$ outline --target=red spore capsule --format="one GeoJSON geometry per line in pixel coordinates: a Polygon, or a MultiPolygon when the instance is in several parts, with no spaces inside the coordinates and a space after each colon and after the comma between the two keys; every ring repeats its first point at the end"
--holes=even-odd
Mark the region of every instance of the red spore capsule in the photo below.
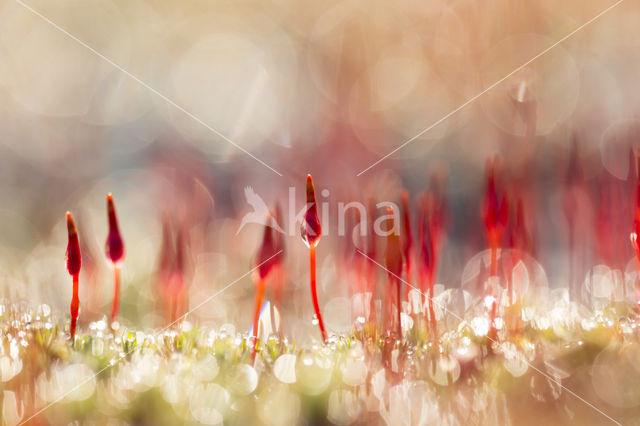
{"type": "Polygon", "coordinates": [[[112,264],[118,265],[123,261],[125,252],[124,248],[124,244],[119,230],[116,212],[112,195],[110,192],[107,196],[107,203],[108,217],[109,231],[105,245],[105,250],[107,257],[112,264]]]}
{"type": "Polygon", "coordinates": [[[108,260],[112,265],[114,269],[114,294],[111,314],[110,319],[110,323],[112,326],[118,315],[119,307],[120,281],[120,268],[124,258],[124,244],[119,231],[118,223],[112,195],[110,192],[107,196],[107,204],[109,231],[105,245],[105,252],[108,260]]]}
{"type": "Polygon", "coordinates": [[[317,296],[316,283],[316,267],[315,250],[321,235],[321,227],[317,212],[315,192],[313,182],[311,175],[307,175],[306,184],[306,193],[307,209],[304,221],[301,227],[301,235],[304,243],[309,248],[310,256],[310,283],[312,299],[316,316],[323,340],[326,342],[327,336],[320,310],[317,296]]]}
{"type": "Polygon", "coordinates": [[[68,232],[68,243],[66,251],[66,268],[71,276],[79,274],[81,267],[81,255],[77,230],[72,216],[70,212],[66,212],[66,216],[68,232]]]}
{"type": "Polygon", "coordinates": [[[307,175],[306,184],[306,203],[307,208],[301,230],[301,235],[305,244],[309,247],[314,247],[318,244],[322,231],[320,221],[318,216],[314,185],[311,175],[307,175]]]}
{"type": "Polygon", "coordinates": [[[81,267],[81,255],[77,230],[72,216],[70,212],[66,212],[66,216],[68,233],[68,242],[66,252],[66,266],[69,273],[72,277],[73,285],[73,290],[72,299],[70,307],[71,320],[70,327],[70,334],[72,343],[74,342],[79,311],[79,298],[78,294],[79,280],[79,275],[81,267]]]}

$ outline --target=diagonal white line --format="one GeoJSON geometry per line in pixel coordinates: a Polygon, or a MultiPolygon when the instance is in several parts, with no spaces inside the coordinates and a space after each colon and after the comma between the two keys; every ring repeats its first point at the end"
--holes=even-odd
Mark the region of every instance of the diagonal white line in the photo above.
{"type": "Polygon", "coordinates": [[[161,93],[121,66],[63,28],[21,0],[14,0],[20,5],[42,19],[53,27],[61,32],[99,57],[159,97],[212,132],[252,158],[278,175],[282,177],[282,174],[261,160],[220,132],[212,127],[189,111],[165,95],[161,93]]]}
{"type": "MultiPolygon", "coordinates": [[[[625,0],[619,0],[608,7],[563,37],[515,69],[480,92],[424,129],[414,136],[404,142],[399,146],[360,172],[356,176],[360,176],[395,153],[443,122],[478,99],[483,95],[497,86],[506,80],[562,43],[580,31],[623,2],[625,0]]],[[[432,148],[438,141],[433,141],[428,148],[432,148]]]]}
{"type": "MultiPolygon", "coordinates": [[[[435,303],[445,312],[451,315],[462,322],[463,318],[450,311],[436,300],[423,293],[420,289],[405,280],[401,277],[389,270],[383,265],[360,250],[356,248],[357,252],[399,280],[406,285],[417,291],[429,300],[435,303]]],[[[559,386],[570,394],[590,407],[614,423],[621,426],[623,425],[611,417],[594,405],[563,385],[551,376],[532,365],[525,359],[522,361],[535,371],[542,375],[559,386]]],[[[486,334],[487,339],[494,343],[499,343],[487,335],[486,334]]]]}
{"type": "MultiPolygon", "coordinates": [[[[227,285],[215,293],[206,298],[193,308],[159,331],[153,334],[154,338],[157,337],[179,321],[181,320],[235,284],[256,270],[261,266],[282,253],[284,251],[280,250],[273,255],[227,285]]],[[[133,347],[130,351],[126,352],[124,356],[120,357],[97,372],[92,376],[79,383],[70,390],[46,405],[37,411],[28,418],[17,425],[20,426],[25,424],[52,406],[60,401],[86,383],[92,380],[106,370],[118,363],[122,359],[132,352],[134,349],[133,347]]]]}

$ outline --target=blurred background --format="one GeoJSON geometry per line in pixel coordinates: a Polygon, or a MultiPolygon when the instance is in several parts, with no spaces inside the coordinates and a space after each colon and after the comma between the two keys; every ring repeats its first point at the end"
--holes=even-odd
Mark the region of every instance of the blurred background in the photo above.
{"type": "MultiPolygon", "coordinates": [[[[332,213],[339,201],[397,201],[404,187],[415,197],[436,173],[444,179],[449,216],[438,281],[446,287],[460,287],[463,267],[486,245],[480,212],[486,158],[500,153],[506,191],[523,197],[532,253],[545,269],[552,288],[581,280],[590,267],[601,262],[622,270],[633,255],[627,236],[631,226],[635,171],[629,154],[640,135],[640,98],[634,95],[640,70],[639,4],[629,1],[621,4],[365,173],[357,174],[611,5],[611,1],[394,1],[331,1],[316,3],[289,1],[28,1],[29,6],[149,86],[145,86],[13,0],[0,1],[0,272],[3,297],[50,304],[57,312],[67,312],[72,286],[63,264],[66,243],[65,210],[76,216],[84,256],[80,295],[84,325],[109,312],[112,274],[103,255],[107,228],[104,194],[113,192],[126,249],[121,306],[122,321],[148,327],[164,323],[158,293],[162,253],[182,251],[184,281],[191,306],[245,274],[254,264],[263,229],[251,223],[237,233],[241,218],[251,210],[243,194],[249,185],[273,208],[278,201],[288,221],[290,187],[295,187],[295,213],[304,205],[304,177],[311,172],[332,213]],[[268,168],[194,119],[191,114],[265,163],[268,168]]],[[[349,327],[349,275],[343,271],[345,240],[331,233],[319,243],[319,293],[333,330],[349,327]]],[[[249,275],[191,316],[202,322],[250,328],[254,285],[249,275]]],[[[311,320],[312,309],[308,292],[307,253],[298,235],[286,240],[286,314],[311,320]]],[[[334,229],[337,218],[334,213],[328,221],[334,229]]]]}

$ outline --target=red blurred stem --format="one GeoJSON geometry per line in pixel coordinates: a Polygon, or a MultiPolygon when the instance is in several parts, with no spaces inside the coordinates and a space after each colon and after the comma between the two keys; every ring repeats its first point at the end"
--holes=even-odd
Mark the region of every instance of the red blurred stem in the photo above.
{"type": "Polygon", "coordinates": [[[368,320],[371,324],[375,324],[376,320],[375,298],[376,292],[376,271],[373,269],[375,266],[371,261],[369,266],[368,264],[368,270],[367,283],[366,283],[371,294],[371,296],[369,299],[369,316],[368,320]]]}
{"type": "Polygon", "coordinates": [[[79,310],[79,298],[78,294],[79,280],[79,274],[73,274],[73,294],[71,303],[70,307],[71,319],[70,329],[71,341],[74,342],[76,330],[78,314],[79,310]]]}
{"type": "Polygon", "coordinates": [[[253,341],[252,360],[256,360],[255,359],[258,337],[258,331],[259,323],[260,311],[265,290],[265,283],[263,279],[259,278],[257,285],[255,297],[254,315],[252,333],[253,341]]]}
{"type": "Polygon", "coordinates": [[[497,259],[497,246],[498,245],[493,242],[492,241],[490,249],[491,253],[490,268],[490,276],[497,276],[498,274],[497,259]]]}
{"type": "Polygon", "coordinates": [[[433,305],[434,289],[434,278],[433,272],[430,272],[428,279],[428,306],[429,312],[430,326],[432,334],[434,341],[437,341],[438,337],[437,328],[437,323],[435,317],[435,313],[433,305]]]}
{"type": "MultiPolygon", "coordinates": [[[[636,280],[636,300],[635,311],[640,314],[640,273],[639,276],[636,280]]],[[[640,250],[637,250],[636,253],[639,263],[640,261],[640,250]]]]}
{"type": "Polygon", "coordinates": [[[395,281],[397,293],[397,327],[398,337],[401,341],[403,337],[402,331],[401,316],[401,307],[402,303],[401,292],[401,284],[399,279],[395,278],[395,281]]]}
{"type": "MultiPolygon", "coordinates": [[[[491,306],[490,317],[490,322],[489,337],[494,341],[496,336],[497,332],[494,324],[497,312],[497,294],[491,294],[494,298],[491,306]]],[[[497,245],[496,241],[491,241],[490,246],[491,253],[490,274],[491,277],[494,277],[498,275],[497,254],[497,245]]]]}
{"type": "Polygon", "coordinates": [[[513,262],[513,264],[511,268],[511,276],[507,273],[506,281],[507,283],[507,292],[509,304],[512,304],[514,301],[513,288],[512,283],[513,271],[517,262],[513,262]]]}
{"type": "Polygon", "coordinates": [[[110,321],[111,325],[116,319],[118,314],[119,308],[120,283],[120,268],[114,265],[114,295],[110,321]]]}
{"type": "Polygon", "coordinates": [[[495,319],[497,315],[497,303],[495,299],[492,303],[491,307],[490,316],[490,326],[488,334],[489,339],[494,342],[496,342],[495,341],[497,337],[497,330],[495,326],[495,319]]]}
{"type": "Polygon", "coordinates": [[[324,325],[320,310],[317,296],[316,281],[316,262],[315,247],[310,247],[310,280],[312,299],[316,316],[318,321],[319,326],[323,340],[326,342],[327,336],[324,325]]]}

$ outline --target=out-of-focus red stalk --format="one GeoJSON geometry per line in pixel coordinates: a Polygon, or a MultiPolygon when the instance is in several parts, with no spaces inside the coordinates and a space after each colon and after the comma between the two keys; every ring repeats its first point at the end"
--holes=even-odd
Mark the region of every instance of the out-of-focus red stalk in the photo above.
{"type": "Polygon", "coordinates": [[[366,319],[367,308],[366,301],[364,296],[368,290],[367,281],[363,270],[368,266],[365,262],[365,259],[359,251],[367,245],[363,238],[366,234],[366,230],[362,230],[362,221],[360,209],[348,209],[346,212],[346,230],[352,233],[347,232],[344,245],[343,262],[344,269],[350,278],[348,280],[352,285],[350,286],[351,296],[359,294],[361,303],[359,308],[366,319]],[[353,240],[358,237],[358,244],[353,240]]]}
{"type": "Polygon", "coordinates": [[[264,295],[266,285],[264,280],[261,276],[257,281],[256,286],[253,321],[252,334],[253,343],[252,356],[252,360],[255,360],[258,338],[258,331],[260,314],[260,310],[262,302],[264,295]]]}
{"type": "MultiPolygon", "coordinates": [[[[280,254],[274,259],[275,261],[273,275],[273,287],[274,299],[276,306],[280,307],[281,298],[285,283],[285,272],[283,266],[283,261],[286,250],[286,234],[278,232],[276,229],[272,229],[273,233],[275,252],[280,254]]],[[[284,224],[282,210],[279,203],[276,203],[274,211],[274,215],[275,225],[281,229],[283,229],[284,224]]]]}
{"type": "MultiPolygon", "coordinates": [[[[505,195],[500,196],[498,193],[497,180],[496,176],[498,165],[498,159],[487,159],[486,180],[486,191],[482,209],[483,219],[487,235],[491,258],[490,263],[490,277],[498,277],[497,252],[500,246],[504,230],[508,221],[508,205],[505,195]]],[[[497,312],[497,294],[490,294],[494,299],[491,306],[490,313],[490,325],[489,336],[495,336],[495,329],[494,322],[497,312]]]]}
{"type": "Polygon", "coordinates": [[[401,319],[402,303],[402,288],[400,279],[403,267],[403,253],[400,240],[399,233],[393,218],[394,213],[391,208],[387,208],[386,213],[388,217],[386,221],[387,229],[385,256],[385,265],[388,272],[389,288],[391,291],[395,286],[396,294],[396,304],[397,316],[396,323],[398,339],[403,339],[401,319]]]}
{"type": "MultiPolygon", "coordinates": [[[[531,251],[531,238],[528,232],[526,225],[524,213],[524,206],[522,198],[518,197],[516,202],[515,213],[516,211],[515,218],[510,228],[509,239],[509,244],[511,249],[511,270],[522,260],[522,254],[531,251]]],[[[507,291],[510,303],[514,303],[513,285],[512,278],[509,273],[507,277],[507,291]]]]}
{"type": "MultiPolygon", "coordinates": [[[[370,259],[376,259],[377,255],[376,236],[374,224],[377,219],[376,203],[373,199],[369,199],[368,204],[367,238],[366,251],[367,257],[370,259]]],[[[375,305],[377,281],[377,274],[376,265],[372,262],[366,262],[366,284],[371,295],[369,305],[369,318],[367,318],[369,323],[374,324],[376,320],[376,312],[375,305]]]]}
{"type": "Polygon", "coordinates": [[[171,221],[168,215],[164,215],[162,222],[162,240],[158,265],[158,281],[161,292],[161,296],[165,313],[165,320],[168,325],[175,322],[186,309],[187,303],[185,285],[185,271],[187,263],[188,245],[188,237],[182,225],[178,225],[176,231],[173,232],[171,221]]]}
{"type": "Polygon", "coordinates": [[[165,323],[171,323],[172,310],[171,305],[171,279],[174,266],[175,250],[169,216],[165,214],[162,220],[162,238],[159,256],[157,277],[165,316],[165,323]]]}
{"type": "Polygon", "coordinates": [[[173,302],[172,317],[171,322],[176,321],[185,310],[185,286],[184,280],[187,243],[185,240],[185,232],[182,225],[178,225],[175,240],[175,257],[174,268],[172,272],[171,285],[173,302]]]}
{"type": "Polygon", "coordinates": [[[307,208],[304,221],[302,225],[302,236],[303,240],[309,249],[310,257],[310,283],[312,300],[316,316],[323,340],[326,342],[327,336],[318,301],[316,283],[316,247],[319,241],[321,234],[321,228],[320,221],[318,217],[315,193],[314,185],[311,175],[307,175],[306,184],[306,196],[307,208]]]}
{"type": "Polygon", "coordinates": [[[253,344],[252,359],[255,360],[256,348],[257,348],[260,313],[261,308],[266,286],[266,279],[270,273],[278,263],[278,256],[274,256],[277,252],[276,239],[274,236],[275,231],[272,227],[272,219],[270,215],[265,223],[262,243],[256,258],[256,263],[259,265],[257,269],[255,301],[252,332],[253,344]]]}
{"type": "Polygon", "coordinates": [[[410,210],[410,203],[408,191],[403,190],[401,195],[402,207],[402,248],[405,265],[405,279],[409,282],[411,282],[412,278],[413,246],[413,239],[411,227],[410,210]]]}
{"type": "Polygon", "coordinates": [[[578,236],[576,230],[576,225],[579,221],[582,206],[581,200],[584,189],[584,174],[581,166],[578,143],[577,139],[574,137],[571,144],[568,164],[565,182],[565,188],[563,200],[563,208],[568,227],[569,251],[570,260],[569,265],[569,286],[571,297],[577,297],[579,293],[576,281],[576,237],[578,236]]]}
{"type": "Polygon", "coordinates": [[[66,266],[69,273],[72,277],[73,285],[73,293],[70,308],[71,319],[70,330],[71,341],[74,342],[76,331],[79,308],[79,298],[78,294],[79,280],[79,275],[81,267],[81,255],[77,230],[72,216],[70,212],[66,212],[66,216],[68,233],[68,242],[66,250],[66,266]]]}
{"type": "Polygon", "coordinates": [[[113,324],[117,317],[119,309],[120,283],[120,270],[124,257],[124,244],[120,234],[115,207],[113,200],[112,194],[108,192],[107,197],[107,206],[109,230],[105,245],[106,256],[114,271],[114,294],[110,319],[110,324],[113,324]]]}
{"type": "MultiPolygon", "coordinates": [[[[638,179],[636,186],[636,192],[635,196],[636,198],[634,218],[630,235],[631,244],[640,263],[640,243],[637,238],[640,234],[640,154],[636,152],[637,165],[636,163],[638,179]]],[[[640,310],[640,281],[636,283],[636,310],[640,310]]]]}
{"type": "Polygon", "coordinates": [[[508,206],[505,195],[499,196],[497,185],[496,176],[498,165],[498,159],[490,160],[487,161],[486,179],[486,188],[482,211],[488,244],[491,252],[490,271],[491,276],[498,276],[497,251],[501,243],[503,233],[508,220],[508,206]]]}
{"type": "Polygon", "coordinates": [[[437,339],[437,326],[433,301],[440,240],[441,230],[443,218],[443,204],[440,196],[438,195],[435,183],[433,181],[431,190],[424,195],[421,201],[418,227],[420,250],[420,284],[422,293],[426,293],[427,305],[431,335],[433,339],[437,339]]]}
{"type": "Polygon", "coordinates": [[[616,249],[615,244],[616,224],[614,215],[615,213],[611,207],[621,205],[620,202],[614,204],[614,198],[616,193],[614,185],[610,185],[606,179],[601,177],[596,183],[597,190],[595,191],[597,195],[597,201],[594,207],[594,228],[596,240],[596,251],[601,261],[605,264],[619,267],[615,254],[616,249]]]}

